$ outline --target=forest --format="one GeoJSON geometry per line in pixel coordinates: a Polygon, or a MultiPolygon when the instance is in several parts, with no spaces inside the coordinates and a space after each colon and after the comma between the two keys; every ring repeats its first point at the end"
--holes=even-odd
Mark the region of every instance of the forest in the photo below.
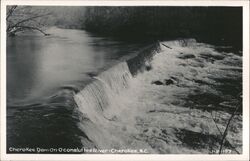
{"type": "Polygon", "coordinates": [[[94,7],[79,6],[75,7],[64,7],[22,6],[9,6],[7,10],[7,31],[13,35],[24,30],[39,30],[43,32],[43,26],[55,26],[63,28],[76,29],[83,29],[92,33],[115,37],[121,39],[138,39],[161,40],[188,38],[194,38],[199,41],[222,45],[225,44],[230,44],[240,49],[242,48],[242,7],[176,7],[152,6],[148,7],[144,6],[134,6],[130,7],[124,6],[112,7],[108,6],[94,7]],[[12,30],[14,26],[17,30],[12,30]],[[18,24],[18,26],[13,25],[14,24],[18,24]]]}
{"type": "Polygon", "coordinates": [[[102,34],[116,36],[129,37],[134,36],[152,39],[163,40],[181,38],[189,38],[191,37],[204,42],[232,44],[240,48],[242,41],[242,9],[235,7],[86,7],[85,16],[83,27],[85,30],[102,34]]]}

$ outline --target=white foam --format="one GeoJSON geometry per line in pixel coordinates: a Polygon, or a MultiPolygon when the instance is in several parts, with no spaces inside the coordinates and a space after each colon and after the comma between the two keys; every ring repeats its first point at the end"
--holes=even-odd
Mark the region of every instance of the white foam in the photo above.
{"type": "MultiPolygon", "coordinates": [[[[127,64],[124,62],[99,75],[96,80],[74,97],[83,116],[90,120],[82,120],[79,126],[87,135],[98,148],[116,148],[120,149],[125,148],[147,148],[149,153],[211,153],[211,148],[217,148],[218,144],[213,147],[199,147],[201,148],[188,147],[183,139],[179,138],[178,133],[182,130],[195,134],[202,134],[205,136],[218,136],[219,132],[211,116],[220,115],[217,119],[217,125],[222,131],[225,126],[225,121],[231,116],[226,112],[209,112],[198,109],[191,109],[183,106],[189,100],[183,99],[196,90],[206,93],[219,94],[221,93],[212,87],[219,84],[211,78],[227,78],[238,77],[241,73],[237,70],[224,70],[227,69],[240,69],[241,57],[228,53],[220,53],[215,51],[212,46],[198,43],[192,40],[183,43],[180,41],[162,42],[161,47],[163,51],[155,55],[152,62],[152,70],[141,73],[134,77],[131,76],[127,64]],[[158,80],[163,82],[166,79],[171,79],[175,85],[157,85],[151,83],[158,80]],[[223,59],[212,62],[208,59],[214,57],[223,57],[223,59]],[[193,80],[199,80],[206,83],[200,85],[193,80]]],[[[230,130],[227,138],[230,142],[238,151],[242,152],[242,119],[240,115],[232,122],[231,129],[237,130],[230,130]]]]}

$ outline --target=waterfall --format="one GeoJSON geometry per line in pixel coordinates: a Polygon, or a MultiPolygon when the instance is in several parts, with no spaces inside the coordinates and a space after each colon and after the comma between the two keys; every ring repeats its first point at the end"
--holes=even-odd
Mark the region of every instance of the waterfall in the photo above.
{"type": "MultiPolygon", "coordinates": [[[[79,114],[81,118],[83,118],[79,124],[79,126],[89,138],[89,139],[93,141],[96,146],[100,148],[112,148],[116,146],[123,147],[129,146],[130,145],[125,141],[129,139],[127,138],[120,139],[125,136],[123,136],[123,131],[125,123],[118,119],[123,115],[122,110],[124,108],[131,108],[129,107],[123,107],[122,101],[123,99],[121,95],[125,90],[129,88],[134,76],[139,72],[142,72],[145,68],[146,65],[149,65],[152,58],[159,50],[160,45],[157,43],[141,51],[134,57],[127,61],[121,62],[101,73],[98,76],[94,77],[95,79],[83,89],[74,96],[75,101],[78,107],[79,114]]],[[[141,146],[144,147],[145,145],[141,146]]]]}
{"type": "Polygon", "coordinates": [[[115,114],[113,112],[110,108],[114,109],[115,111],[114,106],[116,95],[117,95],[121,92],[129,87],[129,81],[131,80],[132,76],[130,72],[126,62],[122,62],[103,72],[95,78],[97,80],[95,80],[89,84],[81,91],[76,95],[75,96],[75,100],[78,106],[80,111],[88,117],[92,122],[96,122],[101,121],[102,118],[111,119],[113,119],[108,117],[115,114]]]}
{"type": "MultiPolygon", "coordinates": [[[[201,118],[206,118],[209,113],[201,111],[200,109],[188,110],[184,105],[188,99],[194,99],[190,107],[207,107],[208,100],[197,101],[194,97],[201,95],[216,97],[221,93],[225,93],[225,85],[216,80],[226,81],[234,77],[233,81],[239,81],[241,72],[240,68],[235,71],[230,69],[241,66],[241,58],[231,53],[220,53],[215,51],[213,47],[207,44],[198,43],[193,39],[186,39],[184,40],[167,41],[149,46],[130,59],[119,63],[96,76],[94,81],[89,84],[74,96],[79,112],[79,121],[78,126],[84,133],[88,137],[81,139],[84,149],[93,146],[97,149],[146,149],[148,153],[182,153],[201,152],[194,150],[190,150],[180,146],[175,147],[176,143],[185,143],[177,135],[176,131],[184,129],[190,129],[196,133],[204,133],[204,128],[210,132],[210,126],[212,135],[217,135],[216,129],[213,125],[201,124],[193,129],[194,117],[199,119],[194,122],[206,122],[201,118]],[[156,80],[164,81],[169,80],[174,81],[173,85],[158,85],[151,83],[156,80]],[[191,112],[188,116],[185,115],[186,111],[191,112]],[[214,58],[212,64],[210,58],[214,58]],[[182,95],[187,92],[187,96],[182,95]],[[184,55],[188,57],[180,57],[184,55]],[[195,117],[199,115],[203,117],[195,117]]],[[[224,103],[227,98],[220,98],[224,103]]],[[[240,91],[240,83],[239,88],[235,89],[240,91]]],[[[219,107],[223,105],[220,102],[219,107]]],[[[240,131],[237,135],[241,135],[240,131]]],[[[216,107],[218,103],[213,106],[216,107]]]]}

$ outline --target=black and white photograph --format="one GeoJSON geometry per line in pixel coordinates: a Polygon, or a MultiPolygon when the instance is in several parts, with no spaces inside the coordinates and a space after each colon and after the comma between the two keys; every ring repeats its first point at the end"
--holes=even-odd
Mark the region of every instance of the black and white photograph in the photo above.
{"type": "Polygon", "coordinates": [[[1,38],[1,45],[5,52],[1,54],[1,119],[5,120],[1,127],[1,150],[5,152],[5,156],[21,156],[15,159],[20,161],[22,155],[41,154],[82,156],[104,156],[108,154],[117,155],[125,157],[132,155],[147,157],[153,154],[164,156],[184,154],[186,155],[223,156],[235,158],[249,159],[249,152],[245,153],[249,145],[249,86],[242,83],[248,83],[249,79],[248,64],[244,65],[244,61],[249,61],[249,47],[244,45],[250,43],[244,37],[244,13],[247,8],[242,5],[189,5],[162,5],[158,4],[146,5],[142,3],[138,5],[129,2],[127,4],[77,4],[73,1],[64,5],[59,3],[54,5],[39,3],[9,3],[6,0],[4,5],[1,4],[1,38]]]}

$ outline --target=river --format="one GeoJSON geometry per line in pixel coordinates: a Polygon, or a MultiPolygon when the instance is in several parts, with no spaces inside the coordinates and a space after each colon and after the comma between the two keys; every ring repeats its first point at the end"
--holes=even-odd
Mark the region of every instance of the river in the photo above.
{"type": "Polygon", "coordinates": [[[98,37],[81,30],[61,29],[53,27],[47,30],[50,36],[44,36],[37,34],[23,34],[19,36],[8,38],[7,43],[7,147],[54,148],[71,148],[82,147],[80,139],[86,136],[76,125],[79,120],[74,110],[76,106],[73,97],[75,93],[83,88],[88,82],[92,81],[93,77],[102,71],[118,62],[123,58],[134,53],[144,46],[144,43],[131,43],[115,40],[105,37],[98,37]]]}
{"type": "Polygon", "coordinates": [[[230,50],[231,46],[216,46],[199,42],[194,39],[183,39],[159,42],[151,44],[144,42],[132,42],[115,40],[107,37],[99,37],[81,30],[74,30],[51,28],[46,32],[51,33],[50,37],[33,34],[16,36],[8,39],[7,48],[7,152],[12,153],[130,153],[185,154],[198,153],[215,154],[220,148],[221,136],[233,111],[235,115],[230,125],[224,147],[226,151],[238,154],[242,153],[242,56],[230,50]],[[37,150],[20,150],[24,148],[44,149],[43,151],[37,150]]]}

